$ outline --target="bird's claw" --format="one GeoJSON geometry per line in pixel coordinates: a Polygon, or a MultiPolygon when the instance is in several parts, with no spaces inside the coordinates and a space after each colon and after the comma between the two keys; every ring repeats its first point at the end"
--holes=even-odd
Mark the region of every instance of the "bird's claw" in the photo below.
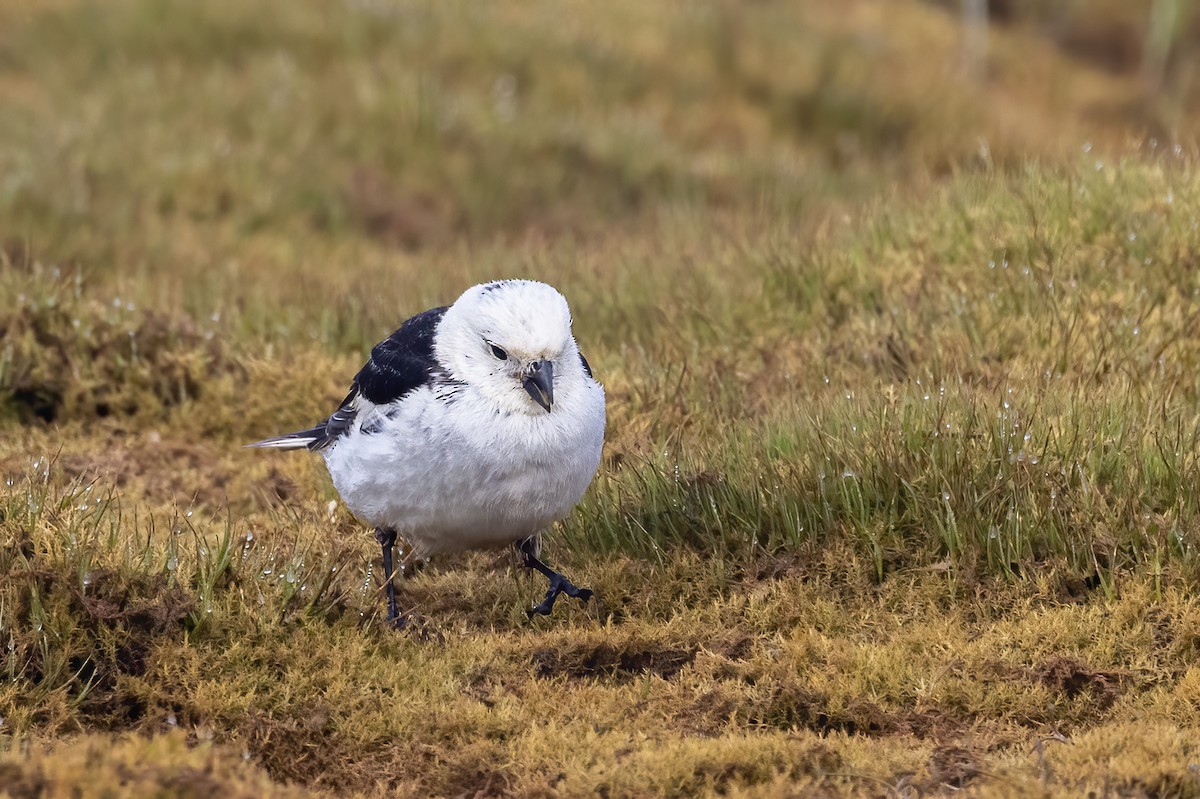
{"type": "Polygon", "coordinates": [[[526,611],[527,615],[531,620],[535,615],[550,616],[555,602],[559,595],[565,593],[570,597],[579,599],[585,604],[594,597],[594,592],[589,589],[577,587],[566,578],[558,574],[557,577],[551,581],[551,585],[543,601],[526,611]]]}

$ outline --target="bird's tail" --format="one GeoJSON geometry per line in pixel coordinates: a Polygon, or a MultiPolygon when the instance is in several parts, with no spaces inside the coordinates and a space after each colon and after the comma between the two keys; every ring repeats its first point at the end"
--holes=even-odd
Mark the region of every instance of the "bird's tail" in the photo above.
{"type": "Polygon", "coordinates": [[[323,440],[325,433],[323,426],[307,430],[296,432],[259,441],[245,445],[249,448],[270,448],[286,450],[305,449],[312,449],[314,445],[323,440]]]}

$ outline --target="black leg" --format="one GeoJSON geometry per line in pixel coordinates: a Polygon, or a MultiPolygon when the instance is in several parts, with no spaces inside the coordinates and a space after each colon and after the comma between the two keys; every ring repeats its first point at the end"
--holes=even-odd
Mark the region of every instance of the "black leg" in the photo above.
{"type": "Polygon", "coordinates": [[[550,585],[544,600],[527,611],[530,618],[536,615],[549,616],[552,611],[555,601],[560,594],[564,593],[571,597],[580,599],[585,603],[594,596],[591,590],[577,587],[561,574],[556,572],[536,557],[536,546],[535,539],[531,538],[519,543],[519,549],[523,556],[523,565],[527,568],[535,569],[549,579],[550,585]]]}
{"type": "Polygon", "coordinates": [[[375,537],[382,547],[383,562],[388,610],[387,620],[390,625],[396,627],[402,627],[398,611],[394,584],[393,557],[393,548],[398,535],[394,529],[386,528],[376,528],[375,537]]]}

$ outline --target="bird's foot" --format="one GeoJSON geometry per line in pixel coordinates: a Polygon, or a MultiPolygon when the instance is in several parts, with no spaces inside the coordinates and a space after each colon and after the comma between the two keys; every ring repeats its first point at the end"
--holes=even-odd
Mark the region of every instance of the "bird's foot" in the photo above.
{"type": "Polygon", "coordinates": [[[550,587],[543,601],[526,611],[531,620],[535,615],[549,616],[552,612],[554,604],[558,596],[564,593],[570,597],[579,599],[586,604],[594,595],[590,589],[580,588],[571,583],[565,576],[555,573],[550,579],[550,587]]]}
{"type": "Polygon", "coordinates": [[[402,630],[407,624],[407,619],[398,610],[397,600],[395,588],[395,579],[396,575],[393,569],[393,547],[398,536],[394,529],[386,528],[376,528],[375,535],[377,541],[381,544],[387,606],[386,624],[393,629],[402,630]]]}
{"type": "Polygon", "coordinates": [[[523,565],[527,568],[533,569],[544,575],[550,582],[550,586],[543,601],[528,610],[527,615],[531,619],[536,615],[547,616],[551,615],[554,604],[559,595],[564,593],[573,598],[577,598],[586,603],[595,595],[591,590],[577,587],[563,575],[555,571],[542,562],[536,555],[537,538],[530,538],[518,543],[518,551],[523,555],[523,565]]]}

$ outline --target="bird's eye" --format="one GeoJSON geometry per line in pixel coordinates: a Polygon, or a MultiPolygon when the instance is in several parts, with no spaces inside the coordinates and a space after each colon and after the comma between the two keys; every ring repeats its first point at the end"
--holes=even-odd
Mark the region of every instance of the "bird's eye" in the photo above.
{"type": "Polygon", "coordinates": [[[493,344],[489,344],[492,353],[497,359],[502,360],[507,360],[508,356],[505,350],[493,344]]]}

